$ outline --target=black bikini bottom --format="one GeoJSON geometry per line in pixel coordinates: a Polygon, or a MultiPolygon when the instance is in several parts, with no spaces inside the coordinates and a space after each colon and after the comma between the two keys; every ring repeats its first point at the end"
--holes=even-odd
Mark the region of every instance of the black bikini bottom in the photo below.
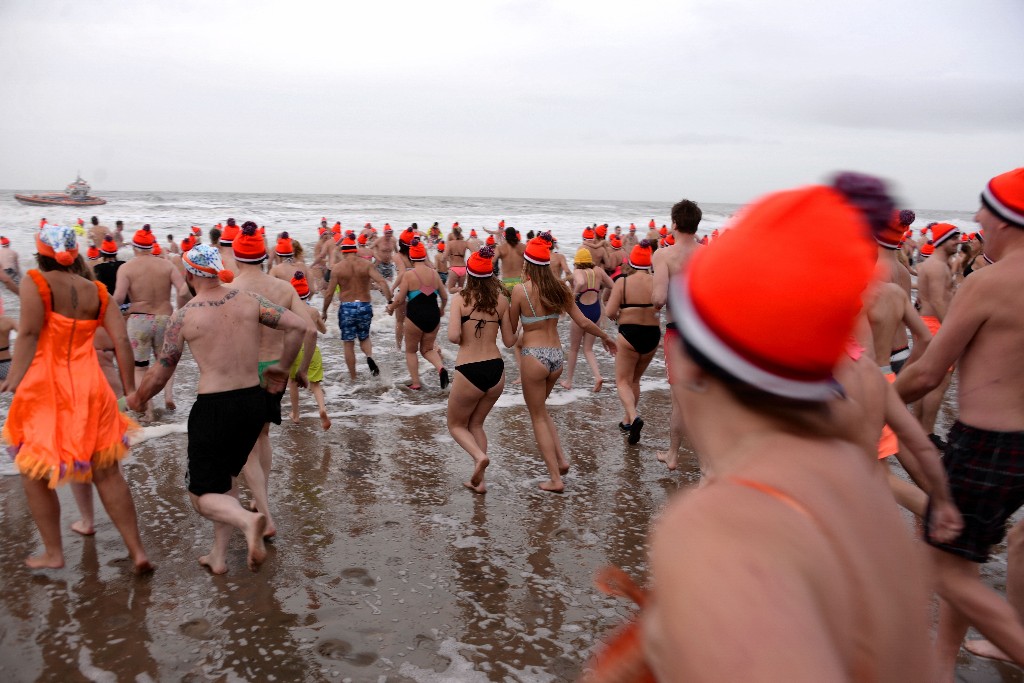
{"type": "Polygon", "coordinates": [[[501,357],[493,359],[457,365],[454,369],[460,373],[477,388],[485,393],[501,381],[504,371],[504,361],[501,357]]]}
{"type": "Polygon", "coordinates": [[[660,325],[652,325],[621,324],[618,329],[620,333],[639,355],[644,355],[653,351],[657,348],[661,337],[660,325]]]}

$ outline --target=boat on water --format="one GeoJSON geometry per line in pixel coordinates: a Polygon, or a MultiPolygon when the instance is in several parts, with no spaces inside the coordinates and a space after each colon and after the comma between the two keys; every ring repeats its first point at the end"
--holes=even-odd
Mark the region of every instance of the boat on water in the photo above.
{"type": "Polygon", "coordinates": [[[68,185],[63,193],[32,194],[32,195],[14,194],[15,199],[22,204],[38,206],[96,206],[106,204],[106,199],[89,195],[91,188],[88,183],[81,178],[79,174],[74,182],[68,185]]]}

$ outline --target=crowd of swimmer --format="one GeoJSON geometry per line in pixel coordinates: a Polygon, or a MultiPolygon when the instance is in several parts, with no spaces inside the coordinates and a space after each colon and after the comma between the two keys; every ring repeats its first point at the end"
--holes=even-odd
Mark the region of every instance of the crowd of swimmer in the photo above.
{"type": "MultiPolygon", "coordinates": [[[[215,573],[227,572],[227,543],[234,528],[244,533],[253,570],[267,557],[263,539],[276,533],[268,503],[269,423],[280,421],[285,386],[314,388],[323,376],[315,346],[335,295],[348,372],[355,378],[357,341],[372,374],[379,372],[370,343],[371,289],[385,298],[408,363],[411,391],[421,390],[419,357],[433,365],[442,389],[451,384],[447,420],[452,436],[474,460],[466,488],[482,495],[489,461],[484,421],[505,386],[505,365],[497,344],[518,349],[519,379],[548,477],[539,488],[561,493],[569,466],[545,402],[564,370],[558,318],[569,315],[573,350],[599,339],[615,357],[615,385],[624,410],[620,428],[630,444],[641,439],[638,381],[661,345],[672,397],[670,449],[657,457],[675,469],[684,432],[699,458],[702,485],[670,501],[652,532],[647,591],[612,569],[599,575],[602,587],[640,602],[642,613],[599,650],[588,668],[592,680],[794,680],[951,681],[966,628],[972,624],[989,640],[967,643],[971,652],[1024,664],[1023,592],[1013,591],[1010,604],[983,583],[978,572],[1024,499],[1019,463],[1024,454],[1024,313],[1015,299],[1024,282],[1024,167],[992,178],[982,191],[976,234],[939,222],[915,234],[913,211],[898,211],[882,180],[844,173],[831,183],[774,193],[746,207],[717,239],[697,240],[700,207],[686,199],[671,208],[671,232],[586,228],[571,271],[550,232],[521,237],[514,228],[487,229],[486,241],[454,224],[447,238],[418,228],[348,231],[322,223],[310,266],[288,233],[271,244],[256,223],[227,221],[201,245],[201,230],[162,251],[148,225],[130,239],[136,258],[118,265],[115,235],[104,234],[86,266],[71,228],[41,225],[37,241],[39,270],[22,279],[18,345],[3,390],[15,392],[5,428],[45,550],[26,561],[33,568],[63,566],[56,484],[94,482],[140,573],[153,570],[139,539],[131,495],[116,465],[132,423],[110,403],[117,378],[127,407],[139,414],[169,381],[187,343],[200,370],[198,396],[188,423],[188,490],[195,509],[214,523],[213,548],[199,561],[215,573]],[[959,417],[945,441],[934,435],[936,403],[957,370],[959,417]],[[61,387],[71,384],[66,348],[84,338],[101,354],[74,353],[76,391],[97,410],[79,411],[61,387]],[[434,343],[447,307],[449,340],[459,348],[451,378],[434,343]],[[921,519],[923,543],[915,543],[896,503],[921,519]],[[71,442],[64,421],[87,424],[87,444],[71,442]],[[236,482],[243,473],[252,492],[252,507],[240,506],[236,482]],[[942,597],[934,642],[928,609],[933,591],[942,597]],[[107,342],[78,333],[87,320],[109,333],[107,342]],[[891,475],[890,459],[897,458],[917,486],[891,475]],[[224,329],[260,345],[221,344],[224,329]],[[101,373],[107,350],[118,359],[115,377],[101,373]],[[316,291],[324,293],[321,311],[304,303],[316,291]],[[612,339],[601,323],[616,319],[619,333],[612,339]],[[793,244],[805,245],[804,258],[791,259],[793,244]],[[830,241],[816,238],[829,225],[830,241]]],[[[1020,583],[1024,526],[1011,531],[1007,584],[1020,583]]],[[[318,398],[323,429],[330,428],[321,393],[318,398]]],[[[592,362],[596,392],[603,381],[592,362]]]]}

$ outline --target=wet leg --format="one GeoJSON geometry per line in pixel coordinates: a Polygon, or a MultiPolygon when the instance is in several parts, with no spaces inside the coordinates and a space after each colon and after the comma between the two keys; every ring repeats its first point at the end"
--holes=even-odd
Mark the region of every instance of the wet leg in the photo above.
{"type": "Polygon", "coordinates": [[[38,529],[45,549],[42,554],[28,557],[25,561],[26,566],[34,569],[43,568],[59,568],[64,566],[64,560],[59,522],[60,518],[60,506],[56,491],[49,489],[46,482],[21,476],[30,512],[38,529]]]}
{"type": "MultiPolygon", "coordinates": [[[[1022,570],[1024,566],[1024,522],[1019,522],[1012,527],[1007,536],[1007,554],[1006,593],[1009,604],[1013,607],[1019,621],[1024,622],[1024,578],[1022,570]]],[[[966,642],[965,648],[973,654],[984,657],[1006,661],[1013,661],[1010,657],[999,648],[987,640],[971,640],[966,642]]]]}
{"type": "Polygon", "coordinates": [[[93,480],[100,498],[108,515],[118,530],[128,550],[135,574],[146,574],[155,569],[146,555],[139,533],[137,515],[130,489],[122,474],[119,466],[115,464],[101,469],[94,470],[93,480]]]}
{"type": "Polygon", "coordinates": [[[80,517],[81,518],[71,524],[71,529],[77,533],[86,536],[91,536],[95,534],[94,521],[94,509],[92,489],[92,484],[84,483],[78,483],[72,482],[71,487],[73,495],[80,517]]]}
{"type": "Polygon", "coordinates": [[[299,424],[299,388],[297,382],[294,380],[289,380],[290,416],[292,423],[299,424]]]}
{"type": "Polygon", "coordinates": [[[594,344],[596,337],[590,334],[585,334],[583,342],[583,353],[588,364],[595,379],[595,383],[593,388],[593,392],[599,392],[603,385],[603,380],[594,350],[594,344]]]}
{"type": "Polygon", "coordinates": [[[347,340],[343,342],[345,363],[349,372],[350,379],[354,382],[356,379],[356,373],[354,340],[347,340]]]}
{"type": "Polygon", "coordinates": [[[560,384],[564,389],[568,390],[572,388],[576,365],[577,364],[580,347],[584,337],[584,331],[574,322],[570,322],[570,334],[569,343],[566,360],[566,370],[565,375],[560,384]]]}
{"type": "Polygon", "coordinates": [[[266,536],[271,537],[276,534],[276,527],[273,522],[269,509],[268,478],[267,473],[270,468],[270,458],[268,453],[272,453],[269,438],[269,423],[264,425],[263,429],[252,450],[243,469],[246,482],[251,491],[256,510],[266,515],[266,536]]]}
{"type": "Polygon", "coordinates": [[[634,373],[639,359],[638,355],[621,335],[617,338],[618,350],[615,358],[616,390],[624,410],[624,417],[623,424],[631,424],[636,416],[636,406],[637,400],[634,388],[634,373]]]}
{"type": "Polygon", "coordinates": [[[246,511],[240,506],[236,497],[230,493],[224,494],[210,493],[199,496],[190,493],[190,498],[196,510],[202,515],[215,523],[215,541],[213,551],[199,561],[216,573],[221,573],[226,570],[225,560],[227,547],[227,540],[230,536],[230,527],[238,528],[245,534],[248,547],[248,560],[249,568],[254,571],[266,559],[266,548],[263,540],[266,533],[267,517],[262,513],[246,511]],[[222,528],[218,538],[216,525],[218,522],[229,527],[226,534],[222,528]]]}
{"type": "Polygon", "coordinates": [[[678,457],[684,431],[682,409],[678,402],[674,392],[670,392],[671,400],[670,442],[668,451],[659,451],[656,456],[658,460],[664,463],[670,471],[676,470],[678,466],[678,457]]]}
{"type": "Polygon", "coordinates": [[[560,492],[564,490],[555,442],[556,436],[552,428],[553,424],[549,417],[546,406],[546,398],[550,391],[548,384],[550,376],[545,365],[533,357],[525,357],[522,364],[523,394],[532,422],[536,440],[549,474],[549,480],[540,484],[542,490],[550,492],[560,492]]]}
{"type": "Polygon", "coordinates": [[[457,372],[449,397],[447,415],[447,424],[449,432],[455,441],[470,455],[474,462],[474,469],[470,479],[464,483],[465,487],[477,493],[485,493],[484,474],[489,462],[486,452],[486,445],[481,446],[468,426],[470,419],[480,400],[486,395],[457,372]]]}
{"type": "Polygon", "coordinates": [[[406,321],[405,326],[405,353],[407,366],[411,379],[410,388],[418,389],[422,386],[420,380],[418,365],[418,351],[422,337],[422,333],[415,325],[410,322],[406,321]]]}
{"type": "Polygon", "coordinates": [[[332,423],[327,413],[324,393],[320,382],[310,382],[310,390],[317,404],[322,428],[325,432],[330,429],[332,423]]]}

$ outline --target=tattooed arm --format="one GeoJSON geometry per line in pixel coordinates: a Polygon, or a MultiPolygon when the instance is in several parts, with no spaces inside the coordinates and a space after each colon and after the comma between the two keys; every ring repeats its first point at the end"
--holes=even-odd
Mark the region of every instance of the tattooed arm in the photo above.
{"type": "Polygon", "coordinates": [[[303,341],[311,325],[305,320],[293,312],[272,302],[254,292],[246,292],[259,303],[259,322],[263,325],[285,332],[281,356],[277,364],[267,367],[264,371],[268,391],[275,393],[284,391],[289,375],[290,368],[302,346],[303,341]]]}
{"type": "MultiPolygon", "coordinates": [[[[164,343],[157,363],[146,371],[142,382],[135,392],[127,396],[127,406],[138,413],[144,410],[148,401],[163,388],[173,373],[181,357],[184,347],[184,341],[182,331],[184,320],[188,307],[176,310],[171,317],[165,332],[164,343]]],[[[128,360],[132,360],[131,353],[128,360]]]]}

